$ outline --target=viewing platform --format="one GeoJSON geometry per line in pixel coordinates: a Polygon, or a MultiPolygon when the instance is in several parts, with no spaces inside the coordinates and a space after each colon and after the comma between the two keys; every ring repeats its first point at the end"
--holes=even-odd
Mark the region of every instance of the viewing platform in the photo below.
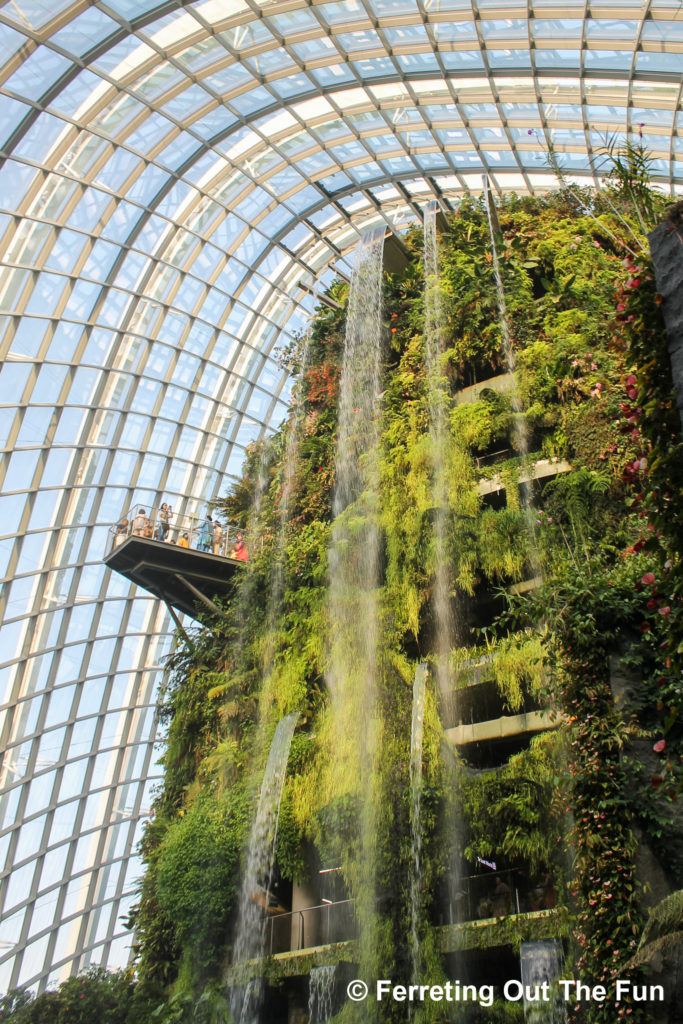
{"type": "Polygon", "coordinates": [[[196,517],[173,515],[165,530],[162,525],[158,509],[151,509],[142,532],[133,525],[136,521],[135,511],[111,529],[108,547],[104,560],[106,565],[164,602],[177,612],[196,618],[198,603],[217,611],[214,598],[228,596],[235,573],[244,570],[245,560],[229,556],[237,540],[237,530],[220,528],[220,537],[211,535],[206,527],[207,520],[201,520],[196,517]]]}
{"type": "MultiPolygon", "coordinates": [[[[503,946],[541,939],[554,939],[568,931],[562,912],[556,909],[515,914],[443,926],[437,930],[440,952],[445,955],[472,950],[496,949],[503,946]]],[[[354,939],[275,953],[263,961],[256,960],[240,971],[240,978],[245,981],[250,977],[262,977],[273,984],[288,978],[307,977],[314,968],[344,964],[357,964],[359,959],[358,940],[354,939]]],[[[228,967],[227,978],[229,984],[230,971],[228,967]]]]}
{"type": "MultiPolygon", "coordinates": [[[[471,949],[494,948],[537,938],[556,938],[563,926],[563,913],[557,908],[554,883],[550,874],[529,879],[522,871],[508,869],[499,871],[488,871],[460,880],[453,922],[436,926],[440,948],[444,954],[471,949]]],[[[255,959],[240,967],[240,977],[263,976],[270,982],[309,975],[313,968],[333,964],[358,962],[358,928],[353,901],[342,900],[269,916],[264,922],[266,929],[265,959],[255,959]]],[[[227,979],[232,967],[228,964],[227,979]]]]}

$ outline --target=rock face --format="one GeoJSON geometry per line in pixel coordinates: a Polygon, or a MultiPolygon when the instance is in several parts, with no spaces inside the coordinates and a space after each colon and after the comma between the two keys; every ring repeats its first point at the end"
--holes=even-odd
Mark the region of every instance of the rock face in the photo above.
{"type": "Polygon", "coordinates": [[[663,299],[662,308],[667,330],[668,347],[671,363],[673,381],[679,413],[683,425],[683,210],[681,204],[677,204],[666,219],[649,235],[650,248],[654,265],[657,288],[663,299]]]}

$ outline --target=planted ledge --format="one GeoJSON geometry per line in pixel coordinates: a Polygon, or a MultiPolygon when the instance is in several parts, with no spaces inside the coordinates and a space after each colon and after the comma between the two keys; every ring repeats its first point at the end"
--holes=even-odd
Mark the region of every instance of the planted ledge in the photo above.
{"type": "Polygon", "coordinates": [[[470,922],[445,926],[439,929],[441,953],[451,953],[463,950],[511,946],[517,952],[522,942],[539,939],[556,938],[569,933],[569,927],[566,911],[558,908],[550,910],[544,910],[484,919],[470,922]]]}
{"type": "Polygon", "coordinates": [[[468,724],[462,724],[444,731],[446,737],[454,746],[459,746],[486,741],[511,738],[523,735],[541,732],[557,728],[563,723],[564,717],[556,711],[536,711],[468,724]]]}
{"type": "Polygon", "coordinates": [[[462,389],[455,395],[455,401],[457,405],[473,403],[478,401],[483,390],[492,390],[499,394],[507,394],[513,391],[515,386],[515,378],[513,374],[506,373],[495,376],[462,389]]]}
{"type": "Polygon", "coordinates": [[[539,575],[530,579],[522,581],[511,586],[507,587],[507,592],[512,595],[517,595],[525,593],[538,588],[543,584],[543,577],[539,575]]]}
{"type": "MultiPolygon", "coordinates": [[[[525,470],[520,471],[516,481],[518,485],[534,480],[542,479],[571,471],[573,467],[567,460],[554,457],[550,459],[541,459],[533,462],[531,474],[525,470]]],[[[477,485],[478,494],[483,495],[501,491],[505,489],[506,484],[501,473],[496,473],[489,479],[481,477],[477,485]]]]}
{"type": "Polygon", "coordinates": [[[262,977],[273,983],[283,979],[309,975],[315,967],[330,966],[343,962],[352,963],[358,960],[357,940],[346,941],[278,953],[261,959],[254,959],[241,964],[238,973],[233,965],[228,968],[225,975],[225,984],[230,985],[238,978],[240,984],[244,984],[254,977],[262,977]]]}
{"type": "MultiPolygon", "coordinates": [[[[490,918],[440,927],[436,929],[442,954],[447,954],[461,950],[509,945],[518,950],[521,942],[532,939],[557,937],[568,932],[566,912],[559,908],[490,918]]],[[[271,984],[292,978],[308,976],[314,968],[342,963],[358,963],[359,952],[357,939],[280,953],[261,959],[253,959],[240,967],[239,983],[244,984],[254,977],[261,977],[271,984]]],[[[234,982],[233,968],[228,968],[224,980],[228,986],[234,982]]]]}

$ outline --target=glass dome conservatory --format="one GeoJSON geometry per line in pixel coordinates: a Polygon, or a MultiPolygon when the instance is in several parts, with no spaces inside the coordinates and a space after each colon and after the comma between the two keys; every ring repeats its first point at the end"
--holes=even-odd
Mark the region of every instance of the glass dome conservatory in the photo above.
{"type": "Polygon", "coordinates": [[[2,508],[0,860],[0,992],[19,984],[43,986],[93,963],[116,966],[128,961],[131,938],[123,925],[140,871],[134,853],[157,777],[155,696],[174,627],[163,605],[102,566],[107,530],[134,504],[171,503],[178,514],[200,514],[238,473],[247,444],[275,427],[286,413],[289,381],[276,353],[305,325],[317,284],[349,272],[347,256],[362,231],[381,224],[397,234],[434,199],[446,209],[488,176],[495,192],[543,192],[555,187],[558,164],[567,180],[600,187],[606,141],[639,135],[652,156],[653,178],[673,194],[683,185],[683,14],[678,0],[519,3],[515,0],[194,0],[113,0],[88,4],[63,0],[10,0],[0,5],[0,251],[0,409],[2,508]]]}

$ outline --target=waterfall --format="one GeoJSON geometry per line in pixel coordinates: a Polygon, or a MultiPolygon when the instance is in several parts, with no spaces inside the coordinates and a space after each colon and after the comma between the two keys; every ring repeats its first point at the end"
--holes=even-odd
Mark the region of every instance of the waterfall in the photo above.
{"type": "MultiPolygon", "coordinates": [[[[454,695],[449,663],[451,648],[460,624],[454,615],[450,583],[450,568],[447,541],[449,499],[447,473],[450,437],[447,420],[448,389],[441,368],[445,324],[439,283],[436,220],[438,206],[434,201],[424,209],[424,262],[425,354],[432,449],[432,502],[434,510],[435,580],[432,602],[435,635],[432,649],[436,670],[436,679],[441,697],[454,695]]],[[[454,764],[450,764],[451,784],[447,787],[445,825],[449,846],[449,866],[447,875],[449,908],[448,919],[452,920],[454,909],[457,905],[460,887],[458,881],[459,869],[457,837],[461,831],[454,796],[457,791],[457,773],[454,764]]],[[[411,886],[411,905],[418,876],[416,866],[411,886]]],[[[417,937],[412,936],[414,952],[417,937]]],[[[415,908],[411,912],[415,920],[415,908]]]]}
{"type": "Polygon", "coordinates": [[[344,353],[340,390],[334,514],[336,518],[367,487],[374,484],[376,490],[378,428],[377,405],[379,394],[381,350],[382,276],[384,237],[385,229],[381,226],[363,236],[356,249],[348,304],[344,353]]]}
{"type": "Polygon", "coordinates": [[[516,360],[507,315],[507,310],[496,241],[496,233],[497,217],[490,192],[488,176],[483,174],[483,193],[488,222],[492,261],[496,286],[498,315],[503,343],[503,350],[507,371],[513,375],[514,384],[511,393],[511,401],[513,412],[513,428],[515,443],[521,466],[529,471],[529,483],[522,488],[522,505],[526,515],[528,532],[530,540],[530,558],[533,576],[540,574],[540,558],[536,542],[536,526],[533,508],[531,477],[531,468],[528,462],[528,441],[526,424],[523,415],[523,408],[516,378],[516,360]]]}
{"type": "Polygon", "coordinates": [[[411,917],[412,967],[412,983],[419,983],[421,978],[420,970],[421,966],[419,952],[419,916],[423,901],[423,888],[424,882],[422,856],[422,834],[421,809],[423,734],[425,698],[427,671],[427,663],[420,663],[416,670],[414,679],[411,730],[410,767],[411,819],[411,846],[412,866],[410,895],[411,917]]]}
{"type": "Polygon", "coordinates": [[[230,1006],[234,1024],[257,1024],[260,1005],[260,986],[250,984],[245,988],[239,984],[240,964],[264,956],[266,932],[265,927],[266,917],[258,898],[261,893],[265,902],[272,878],[279,812],[290,746],[299,713],[292,713],[281,719],[276,728],[271,745],[262,783],[256,815],[251,830],[247,859],[241,890],[233,961],[236,966],[235,983],[230,992],[230,1006]]]}
{"type": "MultiPolygon", "coordinates": [[[[278,507],[278,523],[272,572],[267,606],[268,635],[263,660],[263,673],[266,678],[272,669],[274,654],[274,641],[284,588],[284,558],[287,541],[287,531],[290,520],[290,512],[299,461],[299,451],[305,404],[302,397],[299,393],[288,428],[283,470],[281,480],[281,490],[278,507]]],[[[302,389],[310,352],[311,329],[309,328],[304,343],[300,374],[302,389]]]]}
{"type": "MultiPolygon", "coordinates": [[[[348,877],[357,900],[356,906],[361,925],[361,944],[368,956],[374,944],[375,914],[375,848],[377,831],[374,760],[377,748],[377,687],[378,603],[380,538],[377,519],[380,386],[382,334],[382,267],[385,228],[379,228],[361,238],[356,251],[349,296],[339,401],[332,536],[329,555],[330,579],[328,610],[331,632],[330,666],[327,677],[336,747],[334,772],[346,793],[358,793],[359,821],[358,848],[349,864],[353,878],[348,877]]],[[[340,840],[348,850],[349,842],[344,835],[340,840]]]]}
{"type": "MultiPolygon", "coordinates": [[[[494,218],[497,220],[490,193],[488,177],[483,175],[483,191],[488,223],[492,261],[496,286],[498,315],[503,342],[504,356],[508,372],[514,374],[516,370],[516,362],[508,320],[504,289],[500,269],[499,259],[495,237],[494,218]]],[[[512,402],[515,413],[522,413],[522,408],[518,390],[514,388],[512,392],[512,402]]]]}
{"type": "Polygon", "coordinates": [[[328,1024],[333,1014],[333,1004],[334,982],[336,965],[331,965],[312,968],[309,977],[308,1024],[328,1024]]]}
{"type": "Polygon", "coordinates": [[[567,1016],[564,1001],[557,990],[549,1001],[543,1001],[527,998],[527,993],[534,996],[536,987],[548,982],[552,985],[561,975],[561,953],[559,943],[555,940],[539,940],[521,943],[520,958],[522,982],[525,988],[524,1015],[527,1024],[566,1024],[567,1016]]]}
{"type": "Polygon", "coordinates": [[[440,692],[444,694],[450,691],[449,659],[453,633],[453,625],[446,538],[448,495],[447,479],[448,437],[446,418],[447,393],[441,371],[440,359],[443,348],[443,316],[440,299],[438,268],[438,251],[436,225],[437,203],[429,203],[424,212],[425,348],[432,447],[432,484],[434,513],[435,579],[433,602],[437,680],[440,692]]]}

